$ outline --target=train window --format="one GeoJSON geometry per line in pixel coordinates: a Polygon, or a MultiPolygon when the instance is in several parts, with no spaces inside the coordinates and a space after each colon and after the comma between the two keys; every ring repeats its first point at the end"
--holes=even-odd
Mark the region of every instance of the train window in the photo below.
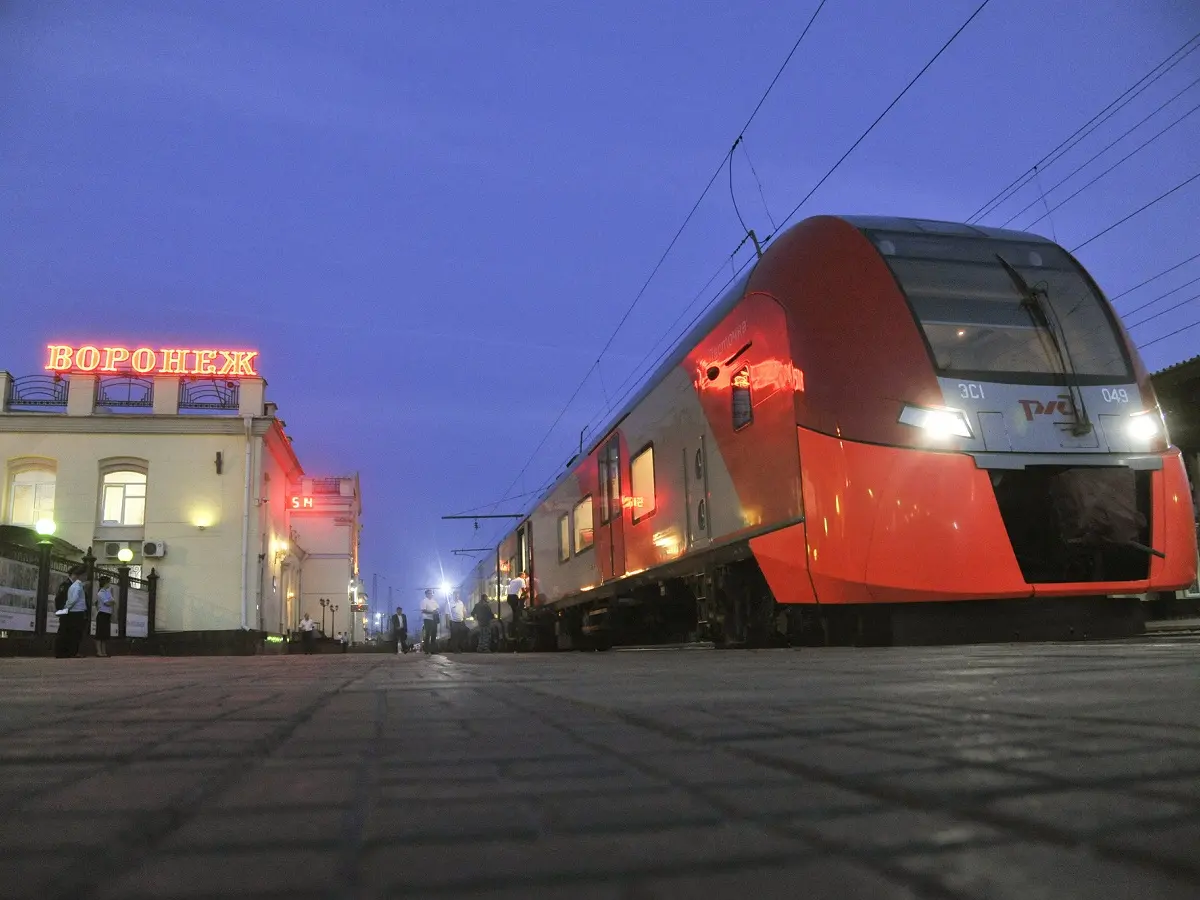
{"type": "Polygon", "coordinates": [[[701,499],[698,503],[697,510],[697,528],[702,531],[707,530],[707,508],[705,499],[701,499]]]}
{"type": "Polygon", "coordinates": [[[562,514],[558,520],[558,554],[560,563],[568,561],[570,557],[570,519],[569,514],[562,514]]]}
{"type": "Polygon", "coordinates": [[[576,554],[589,549],[593,544],[594,540],[592,495],[587,495],[574,506],[573,514],[574,532],[573,548],[576,554]]]}
{"type": "MultiPolygon", "coordinates": [[[[1072,370],[1075,375],[1105,379],[1131,377],[1125,349],[1109,311],[1086,275],[1066,253],[1053,244],[927,235],[890,235],[886,236],[895,246],[894,253],[884,255],[922,327],[940,373],[962,377],[1012,376],[1043,376],[1050,382],[1072,370]],[[997,257],[1011,264],[1037,296],[1037,303],[1031,303],[997,257]]],[[[884,242],[876,235],[877,247],[884,242]]]]}
{"type": "Polygon", "coordinates": [[[732,402],[732,413],[733,427],[735,431],[741,430],[751,424],[753,420],[749,367],[745,366],[734,374],[731,380],[732,402]]]}
{"type": "Polygon", "coordinates": [[[702,450],[697,449],[695,453],[695,476],[698,481],[704,477],[704,463],[702,450]]]}
{"type": "Polygon", "coordinates": [[[653,514],[656,508],[655,489],[654,456],[653,445],[649,445],[631,460],[630,493],[629,504],[632,509],[632,519],[635,523],[653,514]]]}

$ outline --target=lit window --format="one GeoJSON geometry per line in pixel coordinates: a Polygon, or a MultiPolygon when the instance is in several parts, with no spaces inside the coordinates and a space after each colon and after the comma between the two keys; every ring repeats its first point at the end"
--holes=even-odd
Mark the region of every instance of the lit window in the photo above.
{"type": "Polygon", "coordinates": [[[40,468],[28,468],[14,474],[10,486],[9,522],[14,525],[34,526],[40,519],[53,519],[56,475],[52,470],[40,468]]]}
{"type": "Polygon", "coordinates": [[[593,545],[594,538],[593,521],[593,509],[592,498],[590,494],[581,500],[574,508],[574,552],[578,553],[588,549],[593,545]]]}
{"type": "Polygon", "coordinates": [[[752,423],[753,419],[749,367],[742,368],[734,374],[731,380],[732,400],[732,413],[733,427],[736,432],[752,423]]]}
{"type": "Polygon", "coordinates": [[[654,461],[653,446],[649,446],[631,460],[630,490],[632,495],[628,499],[632,512],[632,519],[634,523],[652,514],[656,507],[655,494],[654,461]]]}
{"type": "Polygon", "coordinates": [[[145,473],[130,471],[117,471],[104,474],[103,487],[101,524],[107,525],[144,526],[147,477],[145,473]]]}
{"type": "Polygon", "coordinates": [[[558,519],[559,562],[564,562],[568,561],[570,557],[570,530],[569,515],[565,514],[558,519]]]}

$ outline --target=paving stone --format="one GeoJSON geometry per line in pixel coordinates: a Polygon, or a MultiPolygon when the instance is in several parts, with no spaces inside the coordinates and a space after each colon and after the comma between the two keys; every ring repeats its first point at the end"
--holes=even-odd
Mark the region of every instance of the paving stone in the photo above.
{"type": "Polygon", "coordinates": [[[247,853],[224,851],[217,853],[160,853],[126,874],[106,883],[95,895],[102,900],[130,900],[134,898],[243,897],[256,895],[297,896],[327,895],[336,884],[338,870],[333,852],[308,849],[281,848],[247,853]]]}
{"type": "Polygon", "coordinates": [[[720,824],[724,817],[717,807],[697,797],[681,791],[640,791],[634,803],[622,794],[568,798],[558,797],[545,799],[542,804],[545,825],[548,831],[562,833],[616,831],[720,824]]]}
{"type": "Polygon", "coordinates": [[[788,822],[788,826],[822,846],[831,845],[835,848],[858,852],[879,852],[894,853],[918,850],[932,850],[968,844],[988,843],[1006,839],[1006,835],[994,827],[945,813],[899,808],[892,808],[853,814],[824,817],[797,818],[788,822]]]}
{"type": "Polygon", "coordinates": [[[1169,864],[1174,868],[1185,869],[1200,877],[1200,822],[1194,818],[1190,821],[1165,824],[1147,825],[1129,830],[1119,835],[1105,837],[1101,842],[1108,848],[1125,851],[1135,851],[1143,858],[1149,858],[1169,864]]]}
{"type": "Polygon", "coordinates": [[[318,767],[306,764],[298,764],[292,768],[278,767],[260,767],[245,773],[242,779],[215,799],[213,806],[234,809],[252,809],[266,807],[292,807],[346,805],[352,801],[355,791],[355,773],[344,766],[336,768],[328,766],[318,767]]]}
{"type": "Polygon", "coordinates": [[[988,807],[1008,818],[1050,826],[1062,832],[1077,836],[1092,836],[1136,827],[1141,828],[1156,821],[1179,816],[1189,810],[1187,806],[1161,799],[1146,798],[1115,791],[1077,789],[1009,797],[993,801],[988,807]]]}
{"type": "Polygon", "coordinates": [[[756,900],[824,900],[914,900],[921,896],[908,887],[870,870],[861,864],[836,858],[822,858],[805,863],[766,867],[759,867],[640,881],[626,895],[629,900],[675,900],[682,897],[752,897],[756,900]]]}
{"type": "Polygon", "coordinates": [[[770,819],[790,819],[800,817],[822,818],[829,815],[868,810],[880,807],[882,802],[871,796],[821,782],[795,779],[789,782],[776,784],[710,788],[705,792],[708,796],[747,817],[770,819]]]}
{"type": "Polygon", "coordinates": [[[192,818],[163,840],[163,850],[178,852],[283,847],[299,849],[318,848],[326,849],[340,838],[346,817],[345,809],[335,807],[306,808],[284,807],[265,809],[208,811],[192,818]]]}
{"type": "Polygon", "coordinates": [[[361,879],[375,891],[386,892],[401,884],[416,890],[440,890],[453,887],[478,888],[502,882],[536,884],[543,882],[571,881],[586,885],[592,879],[620,874],[684,874],[718,859],[724,862],[778,862],[799,856],[806,848],[799,840],[788,840],[747,824],[712,827],[546,837],[533,841],[474,842],[455,856],[453,865],[429,865],[432,848],[418,844],[402,844],[366,854],[361,879]]]}
{"type": "Polygon", "coordinates": [[[461,845],[464,841],[529,839],[537,836],[540,830],[539,816],[533,804],[518,798],[491,799],[484,791],[474,800],[449,800],[436,794],[430,797],[427,791],[426,802],[415,801],[401,806],[380,804],[372,810],[366,824],[364,839],[367,844],[390,846],[400,843],[436,844],[441,843],[461,845]]]}
{"type": "Polygon", "coordinates": [[[1065,849],[1053,846],[1018,843],[991,847],[972,848],[901,858],[898,862],[901,868],[926,878],[958,897],[993,900],[1141,900],[1151,897],[1167,900],[1195,900],[1196,885],[1133,863],[1112,862],[1086,849],[1065,849]]]}

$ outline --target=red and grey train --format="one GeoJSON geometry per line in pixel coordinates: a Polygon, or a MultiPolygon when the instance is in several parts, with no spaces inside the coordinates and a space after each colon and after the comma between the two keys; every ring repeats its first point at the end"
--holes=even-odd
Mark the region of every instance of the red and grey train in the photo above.
{"type": "Polygon", "coordinates": [[[465,594],[500,600],[509,576],[525,569],[532,577],[528,630],[542,648],[608,647],[615,643],[707,639],[722,645],[923,641],[968,634],[974,621],[999,625],[1001,636],[1053,622],[1095,633],[1138,626],[1133,596],[1182,588],[1195,580],[1197,558],[1192,497],[1181,455],[1170,443],[1146,370],[1114,310],[1087,272],[1066,250],[1037,235],[975,226],[899,218],[818,216],[783,232],[653,374],[646,384],[462,586],[465,594]]]}

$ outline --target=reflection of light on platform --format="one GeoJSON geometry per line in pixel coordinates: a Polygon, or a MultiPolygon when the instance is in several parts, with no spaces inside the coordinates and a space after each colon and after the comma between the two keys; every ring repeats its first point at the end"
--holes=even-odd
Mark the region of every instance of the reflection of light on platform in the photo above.
{"type": "Polygon", "coordinates": [[[581,586],[580,590],[585,592],[595,589],[596,585],[592,584],[581,586]]]}

